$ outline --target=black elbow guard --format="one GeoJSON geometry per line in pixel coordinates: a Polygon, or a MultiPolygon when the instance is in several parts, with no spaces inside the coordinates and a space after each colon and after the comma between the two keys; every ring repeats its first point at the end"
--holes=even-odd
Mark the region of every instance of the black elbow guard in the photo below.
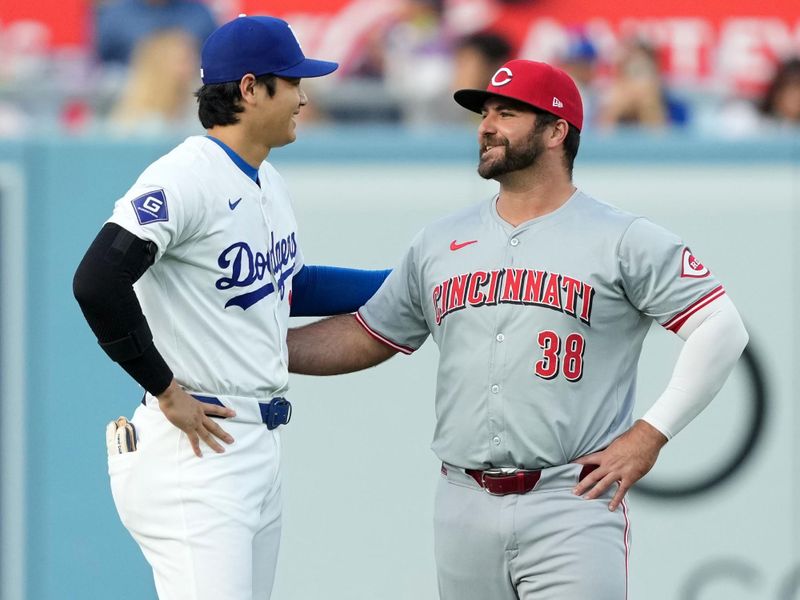
{"type": "Polygon", "coordinates": [[[112,360],[119,363],[131,360],[142,356],[147,349],[153,342],[153,336],[146,320],[143,319],[137,327],[126,336],[110,341],[104,341],[98,340],[98,344],[112,360]]]}
{"type": "Polygon", "coordinates": [[[74,294],[86,319],[96,336],[100,346],[110,358],[121,365],[135,380],[152,393],[160,393],[169,383],[173,375],[153,344],[153,337],[132,286],[154,262],[157,248],[153,242],[143,240],[117,225],[108,223],[104,226],[86,253],[76,272],[73,283],[74,294]]]}
{"type": "Polygon", "coordinates": [[[152,341],[152,336],[132,286],[153,263],[155,255],[155,244],[139,238],[116,224],[105,224],[87,251],[76,272],[73,282],[74,294],[100,345],[114,361],[120,362],[140,356],[152,341]]]}

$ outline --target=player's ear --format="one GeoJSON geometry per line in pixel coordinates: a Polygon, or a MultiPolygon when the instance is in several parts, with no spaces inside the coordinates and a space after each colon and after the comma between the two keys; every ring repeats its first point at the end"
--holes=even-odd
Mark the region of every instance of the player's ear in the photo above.
{"type": "Polygon", "coordinates": [[[254,99],[256,84],[256,77],[252,74],[248,73],[242,77],[239,83],[239,90],[243,100],[246,103],[251,103],[254,99]]]}
{"type": "Polygon", "coordinates": [[[548,147],[556,147],[563,144],[569,131],[569,125],[567,121],[563,119],[558,119],[554,124],[548,140],[548,147]]]}

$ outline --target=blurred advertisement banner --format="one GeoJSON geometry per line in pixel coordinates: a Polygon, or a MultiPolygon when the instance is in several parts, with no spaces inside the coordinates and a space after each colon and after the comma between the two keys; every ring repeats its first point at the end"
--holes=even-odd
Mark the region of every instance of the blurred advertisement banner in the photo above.
{"type": "Polygon", "coordinates": [[[85,0],[38,0],[34,2],[21,2],[17,0],[0,0],[0,53],[7,54],[9,45],[18,42],[21,37],[48,48],[64,46],[77,46],[85,44],[89,41],[88,19],[90,3],[85,0]]]}
{"type": "MultiPolygon", "coordinates": [[[[755,0],[743,0],[734,4],[698,3],[685,0],[661,4],[643,0],[615,3],[604,0],[587,0],[582,2],[474,0],[450,0],[443,3],[443,35],[457,37],[487,29],[506,35],[523,58],[556,61],[565,53],[577,31],[586,36],[597,49],[600,60],[611,64],[621,41],[632,38],[642,39],[657,49],[664,73],[674,83],[712,85],[744,93],[759,92],[768,80],[775,62],[781,58],[800,52],[800,11],[796,2],[781,0],[766,5],[755,0]]],[[[240,12],[277,14],[291,21],[310,50],[332,52],[347,67],[347,60],[354,55],[367,36],[374,36],[377,28],[390,27],[393,21],[401,19],[413,2],[401,0],[374,2],[366,0],[330,0],[277,3],[264,0],[229,0],[224,3],[231,17],[240,12]]]]}
{"type": "MultiPolygon", "coordinates": [[[[800,10],[796,2],[784,0],[768,3],[744,0],[731,4],[689,2],[684,0],[661,4],[643,0],[615,3],[604,0],[565,2],[553,0],[447,0],[426,3],[441,8],[441,36],[454,39],[480,30],[492,30],[508,37],[520,57],[557,62],[563,56],[577,32],[591,41],[601,62],[612,63],[621,41],[636,38],[656,47],[665,75],[675,84],[699,84],[740,93],[756,93],[764,87],[777,60],[800,52],[800,10]]],[[[240,13],[281,15],[292,23],[309,54],[321,53],[343,64],[342,73],[347,74],[348,62],[356,60],[369,40],[390,30],[393,25],[405,19],[418,1],[406,0],[301,0],[290,2],[273,2],[265,0],[206,0],[222,23],[240,13]]],[[[44,0],[34,3],[0,0],[0,55],[91,44],[91,3],[84,0],[44,0]]]]}

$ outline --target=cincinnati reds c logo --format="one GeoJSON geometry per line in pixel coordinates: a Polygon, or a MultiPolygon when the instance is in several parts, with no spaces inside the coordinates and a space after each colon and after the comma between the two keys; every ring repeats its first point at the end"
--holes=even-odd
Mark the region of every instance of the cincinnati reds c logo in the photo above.
{"type": "Polygon", "coordinates": [[[513,77],[513,73],[510,69],[506,67],[502,67],[495,73],[491,80],[491,84],[496,87],[500,87],[507,84],[511,81],[513,77]]]}

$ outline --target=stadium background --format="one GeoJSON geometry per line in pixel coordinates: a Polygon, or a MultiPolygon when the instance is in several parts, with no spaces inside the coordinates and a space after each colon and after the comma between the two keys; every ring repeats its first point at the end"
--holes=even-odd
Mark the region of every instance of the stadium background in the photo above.
{"type": "MultiPolygon", "coordinates": [[[[576,183],[596,197],[648,216],[681,234],[726,285],[752,333],[747,356],[711,407],[665,448],[658,466],[645,481],[655,493],[633,493],[632,598],[652,600],[800,599],[800,424],[796,305],[800,297],[797,236],[800,226],[800,142],[798,129],[737,108],[756,105],[781,60],[800,52],[800,9],[792,2],[719,4],[574,2],[448,1],[441,39],[485,29],[505,34],[518,56],[556,61],[569,51],[577,27],[599,57],[598,94],[613,81],[615,52],[626,36],[638,35],[657,48],[662,81],[691,117],[668,124],[587,127],[576,167],[576,183]],[[672,492],[709,483],[721,469],[731,475],[708,489],[673,497],[672,492]]],[[[109,125],[108,109],[126,86],[128,67],[101,63],[94,54],[94,6],[74,0],[22,3],[0,0],[0,465],[0,599],[155,598],[149,570],[116,516],[108,489],[103,438],[105,422],[135,409],[138,390],[98,349],[70,293],[72,274],[92,236],[141,169],[197,127],[184,123],[128,132],[109,125]]],[[[495,186],[475,176],[474,120],[441,118],[435,95],[446,88],[447,46],[407,77],[360,77],[351,69],[370,34],[383,29],[405,2],[325,1],[266,2],[229,0],[209,4],[219,22],[240,12],[277,14],[290,19],[308,55],[341,60],[343,73],[328,84],[308,86],[316,117],[300,125],[298,142],[269,156],[288,180],[296,205],[308,262],[379,268],[396,263],[414,232],[435,217],[491,194],[495,186]]],[[[408,600],[436,597],[432,547],[432,498],[439,467],[428,447],[432,430],[435,349],[429,341],[414,357],[394,359],[378,370],[331,379],[295,378],[291,395],[296,415],[284,434],[284,534],[274,600],[318,598],[408,600]]],[[[652,331],[641,362],[639,415],[665,384],[680,344],[663,331],[652,331]]],[[[394,39],[390,44],[407,62],[416,57],[394,39]]]]}

